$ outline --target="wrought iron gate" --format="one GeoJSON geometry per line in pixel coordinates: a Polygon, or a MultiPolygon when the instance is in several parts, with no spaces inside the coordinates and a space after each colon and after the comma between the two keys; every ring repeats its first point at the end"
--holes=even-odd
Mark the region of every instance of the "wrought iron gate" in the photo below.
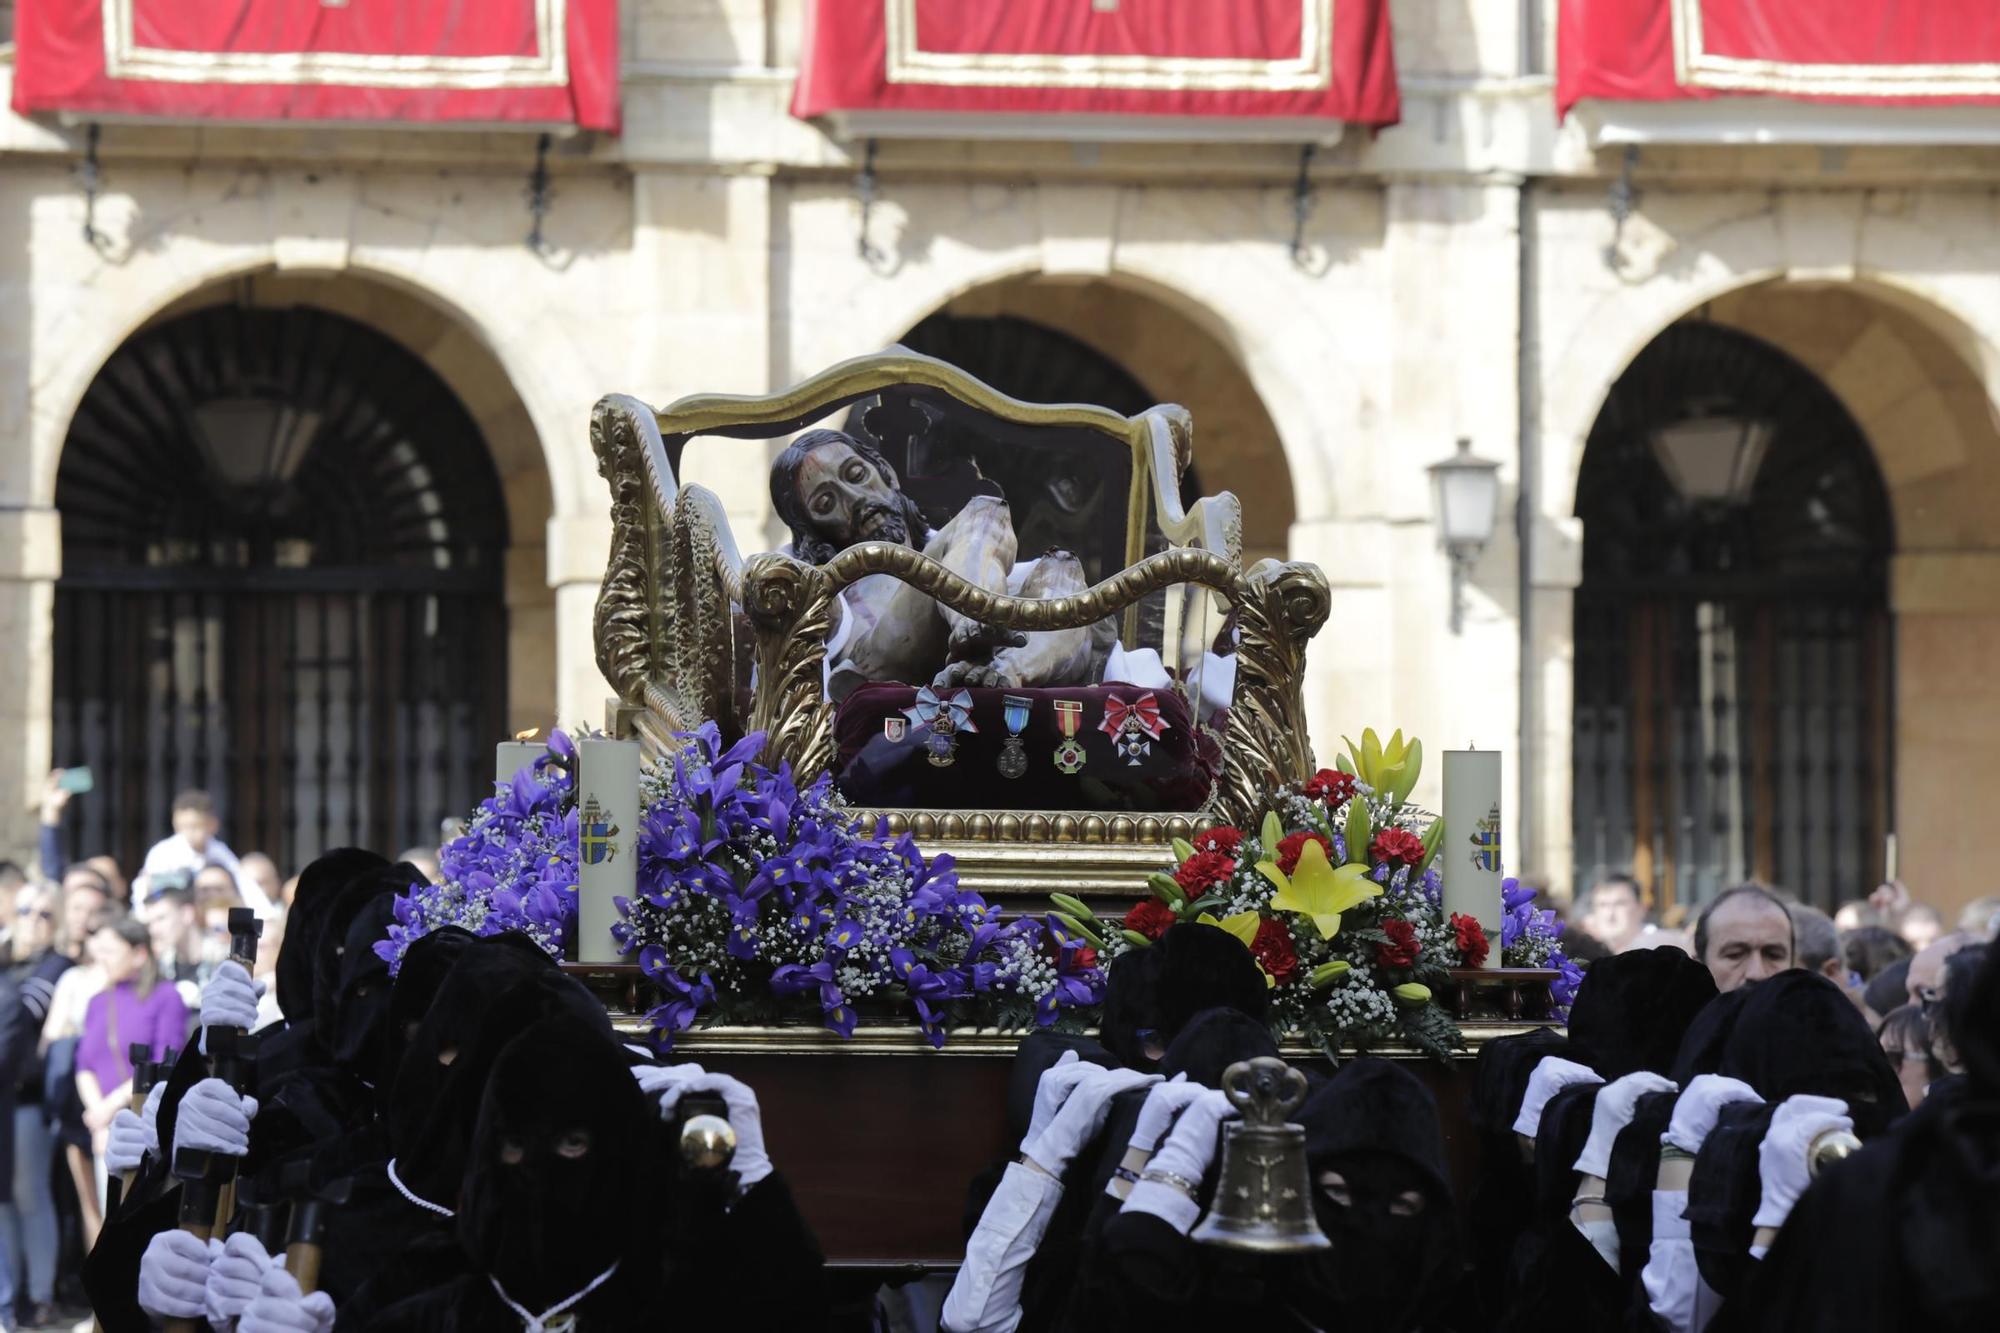
{"type": "Polygon", "coordinates": [[[1579,480],[1578,512],[1585,525],[1585,578],[1575,597],[1574,840],[1579,887],[1605,872],[1630,869],[1664,903],[1698,903],[1748,877],[1780,885],[1828,907],[1879,883],[1891,820],[1890,715],[1892,644],[1884,575],[1890,539],[1886,496],[1869,446],[1836,398],[1808,371],[1774,348],[1734,330],[1691,321],[1667,330],[1620,378],[1591,434],[1579,480]],[[1692,423],[1677,444],[1659,439],[1675,423],[1692,423]]]}
{"type": "Polygon", "coordinates": [[[221,804],[225,835],[238,851],[263,850],[291,870],[330,847],[360,843],[386,853],[437,842],[442,818],[465,810],[485,786],[505,704],[505,616],[498,578],[505,526],[499,484],[477,428],[447,386],[406,350],[364,326],[321,311],[222,306],[176,319],[137,334],[101,371],[73,422],[57,482],[66,560],[56,599],[54,751],[58,764],[90,764],[98,789],[71,804],[70,848],[78,855],[108,850],[134,870],[149,843],[165,833],[172,793],[188,785],[208,788],[221,804]]]}

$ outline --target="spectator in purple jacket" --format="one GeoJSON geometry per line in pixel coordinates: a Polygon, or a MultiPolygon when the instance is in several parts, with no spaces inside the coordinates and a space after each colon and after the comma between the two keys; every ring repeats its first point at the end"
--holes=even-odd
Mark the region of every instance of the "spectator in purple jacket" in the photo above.
{"type": "Polygon", "coordinates": [[[190,1016],[174,985],[162,982],[153,954],[150,935],[145,924],[127,917],[106,925],[91,937],[90,950],[106,977],[107,989],[90,999],[76,1056],[77,1081],[86,1127],[90,1128],[100,1196],[104,1185],[103,1148],[115,1112],[130,1105],[132,1070],[127,1048],[145,1042],[154,1058],[162,1058],[167,1047],[185,1045],[190,1016]]]}

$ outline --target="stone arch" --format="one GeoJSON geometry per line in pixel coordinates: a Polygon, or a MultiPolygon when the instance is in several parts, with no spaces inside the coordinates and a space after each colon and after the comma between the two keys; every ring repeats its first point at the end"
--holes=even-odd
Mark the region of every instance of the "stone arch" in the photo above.
{"type": "Polygon", "coordinates": [[[162,322],[217,304],[237,302],[266,307],[306,306],[346,316],[389,337],[428,365],[464,404],[489,451],[500,476],[508,537],[504,588],[507,611],[507,719],[510,730],[546,725],[556,689],[557,598],[546,577],[545,541],[562,490],[576,488],[575,468],[560,466],[502,358],[461,308],[400,278],[350,266],[339,270],[277,270],[267,256],[251,255],[193,276],[181,270],[155,289],[167,298],[114,324],[103,323],[103,355],[65,360],[74,370],[49,392],[63,401],[53,447],[39,451],[36,495],[52,508],[63,433],[100,367],[130,338],[162,322]]]}
{"type": "Polygon", "coordinates": [[[1296,510],[1293,475],[1280,434],[1222,320],[1208,311],[1151,283],[1122,276],[1093,280],[1052,279],[1028,271],[967,287],[927,310],[890,341],[934,315],[973,318],[1009,317],[1045,327],[1080,341],[1125,369],[1158,401],[1178,402],[1189,409],[1195,424],[1195,459],[1206,490],[1234,490],[1245,505],[1245,560],[1284,556],[1296,510]]]}

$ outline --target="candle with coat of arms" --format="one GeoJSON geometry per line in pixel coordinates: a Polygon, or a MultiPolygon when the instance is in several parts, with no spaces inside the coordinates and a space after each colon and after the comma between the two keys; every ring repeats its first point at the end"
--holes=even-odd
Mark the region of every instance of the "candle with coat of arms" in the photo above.
{"type": "Polygon", "coordinates": [[[621,919],[616,899],[632,897],[636,890],[637,837],[640,825],[639,779],[641,748],[637,742],[598,737],[578,740],[577,806],[579,839],[576,956],[580,963],[616,963],[622,958],[611,928],[621,919]]]}
{"type": "Polygon", "coordinates": [[[1442,874],[1442,900],[1446,914],[1465,914],[1478,920],[1492,943],[1486,966],[1499,967],[1503,900],[1502,886],[1503,872],[1501,790],[1501,750],[1445,751],[1443,775],[1443,847],[1436,860],[1442,874]]]}

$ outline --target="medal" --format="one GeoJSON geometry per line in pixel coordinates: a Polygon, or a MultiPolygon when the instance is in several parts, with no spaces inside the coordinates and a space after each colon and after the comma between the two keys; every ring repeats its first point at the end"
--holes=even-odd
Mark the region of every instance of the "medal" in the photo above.
{"type": "Polygon", "coordinates": [[[1053,700],[1052,704],[1060,728],[1065,738],[1055,751],[1054,760],[1056,766],[1062,773],[1073,774],[1079,772],[1086,762],[1086,756],[1081,744],[1076,738],[1081,723],[1083,704],[1082,700],[1053,700]]]}
{"type": "Polygon", "coordinates": [[[971,718],[972,700],[969,692],[963,688],[942,697],[930,686],[918,690],[915,703],[903,710],[910,721],[927,730],[925,741],[928,761],[934,766],[945,767],[954,763],[958,733],[978,731],[971,718]]]}
{"type": "Polygon", "coordinates": [[[900,743],[906,738],[909,722],[904,716],[885,717],[883,724],[883,729],[886,739],[893,744],[900,743]]]}
{"type": "Polygon", "coordinates": [[[1140,766],[1143,757],[1149,755],[1152,741],[1159,739],[1170,727],[1161,715],[1156,695],[1150,690],[1130,702],[1115,694],[1108,699],[1099,729],[1112,738],[1117,753],[1127,761],[1128,766],[1140,766]]]}
{"type": "Polygon", "coordinates": [[[1025,774],[1028,764],[1025,746],[1021,736],[1031,714],[1033,699],[1024,696],[1006,695],[1004,699],[1004,718],[1008,733],[997,762],[997,767],[1002,777],[1016,780],[1025,774]]]}

